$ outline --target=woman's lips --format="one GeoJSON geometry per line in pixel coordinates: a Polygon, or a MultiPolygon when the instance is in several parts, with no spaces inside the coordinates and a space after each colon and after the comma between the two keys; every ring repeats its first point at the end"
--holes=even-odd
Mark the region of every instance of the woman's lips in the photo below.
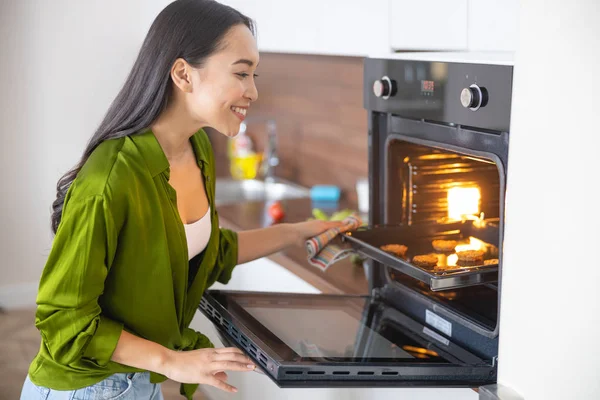
{"type": "Polygon", "coordinates": [[[242,107],[239,107],[233,106],[230,108],[233,113],[243,122],[246,117],[247,109],[242,107]]]}

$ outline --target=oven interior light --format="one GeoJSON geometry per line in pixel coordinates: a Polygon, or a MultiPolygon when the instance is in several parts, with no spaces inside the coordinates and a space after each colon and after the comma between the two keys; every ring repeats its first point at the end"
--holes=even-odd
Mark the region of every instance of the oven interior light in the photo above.
{"type": "Polygon", "coordinates": [[[485,249],[486,244],[482,241],[476,238],[471,236],[469,239],[470,240],[469,244],[461,244],[456,246],[455,249],[456,252],[471,250],[481,250],[485,249]]]}
{"type": "Polygon", "coordinates": [[[455,220],[470,219],[479,215],[480,213],[480,202],[481,196],[479,187],[455,187],[448,190],[447,198],[448,202],[448,218],[455,220]]]}

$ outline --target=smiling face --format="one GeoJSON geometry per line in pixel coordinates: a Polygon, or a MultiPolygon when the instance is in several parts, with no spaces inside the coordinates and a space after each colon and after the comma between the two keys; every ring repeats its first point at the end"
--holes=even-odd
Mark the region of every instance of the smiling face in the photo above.
{"type": "Polygon", "coordinates": [[[231,138],[238,134],[241,122],[245,119],[251,103],[257,100],[258,94],[255,84],[255,71],[259,61],[259,56],[256,42],[250,30],[244,25],[236,25],[230,29],[223,39],[221,49],[209,57],[201,67],[192,69],[190,73],[191,83],[191,89],[185,96],[186,107],[191,116],[204,127],[211,127],[231,138]]]}

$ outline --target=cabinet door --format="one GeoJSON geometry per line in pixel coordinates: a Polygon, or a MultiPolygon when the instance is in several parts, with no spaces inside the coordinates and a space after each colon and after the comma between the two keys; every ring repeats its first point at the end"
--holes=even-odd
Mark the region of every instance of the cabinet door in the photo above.
{"type": "Polygon", "coordinates": [[[259,51],[289,53],[316,53],[318,46],[318,16],[319,2],[315,0],[292,1],[272,0],[224,0],[223,3],[232,6],[255,21],[257,32],[257,42],[259,51]]]}
{"type": "Polygon", "coordinates": [[[467,30],[468,26],[467,19],[468,0],[390,0],[390,24],[391,44],[392,50],[466,50],[468,42],[467,37],[467,30]]]}
{"type": "Polygon", "coordinates": [[[389,27],[389,0],[352,1],[344,0],[321,1],[314,15],[318,17],[319,35],[319,52],[323,54],[355,56],[365,56],[390,52],[389,27]]]}
{"type": "Polygon", "coordinates": [[[339,55],[346,56],[363,56],[390,52],[389,33],[389,0],[372,0],[367,4],[362,1],[332,0],[325,1],[315,0],[304,0],[300,2],[285,0],[223,0],[225,4],[232,6],[255,20],[257,29],[257,42],[260,51],[286,53],[339,55]]]}
{"type": "Polygon", "coordinates": [[[319,33],[319,27],[316,23],[315,10],[318,10],[319,2],[315,0],[292,1],[272,0],[255,0],[257,5],[255,15],[257,26],[257,38],[259,51],[291,53],[315,53],[318,47],[319,33]]]}
{"type": "Polygon", "coordinates": [[[468,47],[470,51],[516,51],[518,23],[518,0],[470,0],[468,6],[468,47]]]}

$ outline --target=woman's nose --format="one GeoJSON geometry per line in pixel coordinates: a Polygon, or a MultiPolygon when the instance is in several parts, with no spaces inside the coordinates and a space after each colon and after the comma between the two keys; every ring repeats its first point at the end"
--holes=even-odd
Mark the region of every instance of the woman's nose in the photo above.
{"type": "Polygon", "coordinates": [[[246,92],[246,96],[249,100],[254,102],[255,101],[258,99],[258,92],[255,84],[254,81],[253,81],[249,88],[248,88],[246,92]]]}

